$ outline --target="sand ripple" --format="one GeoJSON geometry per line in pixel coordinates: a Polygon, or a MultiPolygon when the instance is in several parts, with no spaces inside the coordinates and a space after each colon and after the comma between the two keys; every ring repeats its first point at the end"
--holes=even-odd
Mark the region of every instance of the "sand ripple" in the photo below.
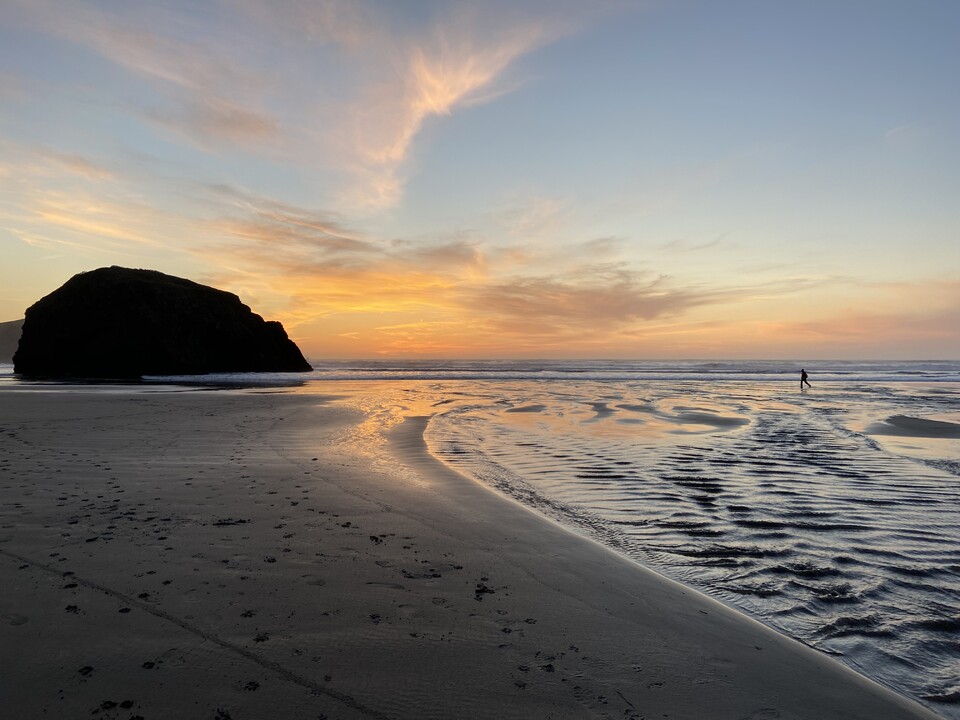
{"type": "Polygon", "coordinates": [[[644,384],[556,383],[547,386],[515,385],[495,403],[451,406],[433,420],[426,436],[439,458],[637,559],[743,609],[767,623],[843,659],[870,676],[911,695],[944,704],[937,711],[960,719],[953,697],[960,654],[956,598],[960,596],[960,486],[956,462],[945,445],[943,457],[913,458],[879,444],[872,436],[927,438],[941,443],[960,436],[960,423],[922,417],[955,410],[957,396],[942,392],[899,394],[897,387],[823,389],[817,394],[785,394],[783,388],[734,383],[709,385],[690,382],[654,388],[644,384]],[[882,416],[887,418],[857,431],[859,417],[882,416]]]}

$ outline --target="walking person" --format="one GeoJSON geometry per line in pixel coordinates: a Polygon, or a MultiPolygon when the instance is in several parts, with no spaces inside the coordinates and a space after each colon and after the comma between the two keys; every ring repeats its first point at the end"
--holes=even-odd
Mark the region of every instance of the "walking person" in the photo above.
{"type": "Polygon", "coordinates": [[[802,392],[805,383],[809,389],[811,386],[808,380],[808,375],[805,369],[801,369],[800,384],[800,388],[802,392]]]}

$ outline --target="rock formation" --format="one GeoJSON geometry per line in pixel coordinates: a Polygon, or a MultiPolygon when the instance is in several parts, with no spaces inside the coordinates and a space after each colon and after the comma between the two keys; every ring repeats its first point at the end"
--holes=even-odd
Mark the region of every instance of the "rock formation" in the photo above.
{"type": "Polygon", "coordinates": [[[23,320],[17,320],[0,323],[0,363],[10,363],[17,348],[23,322],[23,320]]]}
{"type": "Polygon", "coordinates": [[[298,372],[312,369],[296,345],[287,336],[280,322],[267,322],[244,305],[236,295],[155,271],[108,267],[76,275],[58,289],[26,310],[19,346],[13,359],[15,372],[32,376],[91,378],[131,378],[146,375],[172,375],[223,372],[298,372]]]}

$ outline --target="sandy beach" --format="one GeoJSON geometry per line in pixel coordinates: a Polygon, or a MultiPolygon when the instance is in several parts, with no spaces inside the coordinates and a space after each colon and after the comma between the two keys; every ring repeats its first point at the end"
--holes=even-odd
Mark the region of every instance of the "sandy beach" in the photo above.
{"type": "Polygon", "coordinates": [[[381,445],[357,446],[361,413],[318,395],[246,391],[45,390],[0,392],[0,691],[4,716],[20,718],[392,718],[710,718],[743,720],[857,718],[871,720],[937,717],[918,705],[711,599],[631,562],[449,469],[430,456],[422,439],[427,417],[413,413],[381,445]]]}

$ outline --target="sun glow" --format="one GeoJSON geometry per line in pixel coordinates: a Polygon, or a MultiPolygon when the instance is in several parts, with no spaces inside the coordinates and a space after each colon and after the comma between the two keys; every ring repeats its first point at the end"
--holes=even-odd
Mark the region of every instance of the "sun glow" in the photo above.
{"type": "Polygon", "coordinates": [[[277,9],[265,0],[188,7],[71,0],[9,0],[0,23],[0,154],[0,320],[20,318],[25,308],[78,272],[109,264],[150,267],[233,291],[258,312],[281,321],[312,356],[599,357],[957,357],[960,353],[960,244],[956,243],[958,140],[948,105],[952,76],[900,42],[903,23],[926,27],[920,17],[874,18],[879,43],[863,43],[859,29],[822,49],[832,71],[804,62],[806,36],[786,34],[777,48],[767,46],[771,18],[719,15],[706,3],[690,16],[619,3],[528,2],[473,6],[439,1],[415,12],[372,0],[320,0],[277,9]],[[701,14],[739,41],[728,45],[694,21],[701,14]],[[908,84],[878,71],[894,60],[908,84]],[[838,77],[858,80],[864,98],[854,97],[838,77]],[[660,42],[659,23],[671,28],[677,44],[660,42]]]}

